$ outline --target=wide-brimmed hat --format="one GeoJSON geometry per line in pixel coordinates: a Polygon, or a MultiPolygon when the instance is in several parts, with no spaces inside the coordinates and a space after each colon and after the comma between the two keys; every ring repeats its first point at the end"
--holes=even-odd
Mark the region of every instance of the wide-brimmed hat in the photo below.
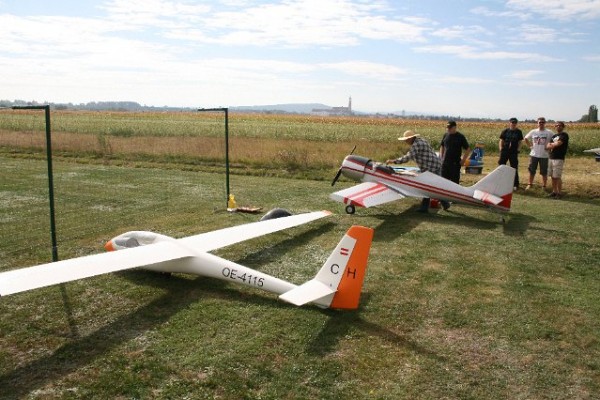
{"type": "Polygon", "coordinates": [[[420,136],[420,135],[411,130],[408,130],[404,132],[403,136],[398,138],[398,140],[406,141],[407,140],[416,137],[420,136]]]}

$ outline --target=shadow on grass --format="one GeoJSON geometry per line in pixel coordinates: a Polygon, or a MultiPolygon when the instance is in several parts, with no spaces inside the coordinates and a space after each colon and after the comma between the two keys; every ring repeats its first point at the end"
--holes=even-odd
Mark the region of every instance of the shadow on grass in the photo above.
{"type": "Polygon", "coordinates": [[[438,225],[463,226],[477,230],[488,230],[495,229],[501,224],[499,215],[497,221],[492,221],[483,219],[477,216],[472,216],[451,208],[449,211],[445,211],[432,209],[430,212],[425,214],[417,212],[419,206],[415,205],[398,214],[388,213],[370,216],[382,220],[381,224],[375,228],[375,239],[379,241],[390,241],[394,240],[400,235],[407,233],[411,231],[423,223],[434,223],[438,225]]]}
{"type": "MultiPolygon", "coordinates": [[[[168,292],[133,312],[121,317],[91,334],[83,337],[72,337],[73,341],[69,342],[52,353],[0,376],[1,399],[19,399],[50,382],[57,380],[73,372],[113,349],[166,322],[176,313],[202,298],[225,298],[231,301],[252,302],[258,304],[271,304],[278,306],[277,300],[272,297],[251,295],[228,288],[228,283],[212,279],[191,279],[173,277],[165,280],[165,274],[143,271],[125,271],[117,274],[138,284],[158,287],[168,292]]],[[[260,249],[236,262],[272,262],[290,248],[305,244],[333,228],[335,224],[329,222],[317,228],[289,238],[268,247],[260,249]]],[[[77,335],[77,328],[72,319],[72,312],[66,289],[62,285],[61,290],[67,315],[67,319],[72,335],[77,335]]]]}
{"type": "MultiPolygon", "coordinates": [[[[323,310],[321,311],[329,317],[323,328],[310,344],[308,350],[312,354],[320,356],[326,355],[333,351],[336,351],[339,340],[347,335],[349,331],[357,329],[370,336],[375,336],[393,345],[405,348],[413,352],[438,360],[443,360],[443,358],[434,352],[416,343],[403,335],[393,332],[365,319],[360,314],[362,309],[352,311],[334,310],[323,310]]],[[[369,294],[364,292],[360,299],[363,305],[369,301],[369,294]]]]}
{"type": "MultiPolygon", "coordinates": [[[[174,280],[167,280],[161,279],[161,287],[168,292],[132,313],[123,315],[112,323],[103,327],[91,334],[72,341],[61,347],[51,354],[40,358],[26,365],[20,367],[0,377],[1,398],[12,399],[19,399],[50,382],[61,378],[88,364],[93,360],[114,348],[165,322],[174,314],[200,298],[202,292],[194,281],[174,280]]],[[[149,274],[144,274],[147,281],[149,274]]],[[[159,277],[151,278],[156,281],[159,277]]]]}
{"type": "MultiPolygon", "coordinates": [[[[298,235],[289,234],[288,238],[266,247],[264,247],[240,259],[232,260],[233,261],[248,267],[258,269],[257,264],[273,263],[281,257],[287,250],[306,245],[310,243],[320,236],[335,228],[336,224],[332,222],[325,222],[320,227],[312,229],[298,235]]],[[[331,247],[328,251],[334,251],[331,247]]],[[[318,264],[318,268],[322,267],[318,264]]],[[[341,239],[341,235],[338,239],[341,239]]]]}
{"type": "Polygon", "coordinates": [[[524,236],[528,230],[532,222],[538,221],[535,217],[528,215],[520,213],[510,213],[505,224],[503,224],[503,233],[508,236],[524,236]]]}

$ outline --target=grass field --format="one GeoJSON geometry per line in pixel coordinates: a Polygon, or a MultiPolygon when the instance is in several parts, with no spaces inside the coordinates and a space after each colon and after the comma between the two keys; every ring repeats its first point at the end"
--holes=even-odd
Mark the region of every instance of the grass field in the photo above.
{"type": "MultiPolygon", "coordinates": [[[[403,154],[409,149],[396,139],[407,129],[415,130],[437,148],[446,122],[441,121],[362,117],[324,117],[301,115],[234,114],[229,117],[229,150],[231,172],[237,175],[272,176],[317,180],[331,180],[344,157],[356,145],[356,153],[381,161],[403,154]]],[[[222,172],[225,155],[223,113],[175,113],[93,112],[53,111],[51,117],[53,154],[56,158],[73,162],[136,167],[152,167],[185,170],[222,172]]],[[[585,198],[600,198],[600,176],[593,174],[599,170],[591,155],[584,155],[583,150],[600,146],[600,125],[591,123],[567,123],[567,130],[570,135],[569,156],[565,180],[570,182],[569,195],[585,198]]],[[[1,110],[0,115],[0,154],[28,158],[42,158],[46,157],[44,117],[41,112],[17,110],[1,110]]],[[[485,149],[486,173],[496,165],[499,132],[507,125],[503,122],[459,122],[459,127],[472,144],[482,143],[485,149]]],[[[527,153],[524,149],[521,154],[521,175],[526,175],[527,153]]],[[[535,127],[531,122],[518,125],[525,133],[535,127]]]]}
{"type": "MultiPolygon", "coordinates": [[[[240,205],[287,208],[295,213],[327,208],[337,213],[325,220],[223,249],[218,255],[297,283],[311,278],[348,227],[356,223],[376,229],[360,310],[353,312],[324,311],[314,307],[297,308],[280,302],[273,295],[211,279],[180,275],[169,277],[142,271],[117,273],[15,295],[0,299],[0,399],[138,398],[167,399],[329,399],[352,398],[395,399],[591,399],[600,397],[600,249],[599,198],[570,195],[559,201],[548,200],[540,190],[516,193],[508,223],[500,224],[498,216],[484,210],[458,206],[425,216],[415,212],[419,201],[410,199],[344,216],[340,205],[327,200],[332,189],[327,180],[301,179],[233,174],[232,188],[240,205]]],[[[64,258],[99,252],[106,240],[129,229],[152,230],[177,237],[257,220],[259,216],[224,212],[224,180],[222,174],[175,168],[147,168],[142,164],[91,163],[87,157],[57,158],[55,175],[59,257],[64,258]]],[[[35,153],[4,151],[0,158],[2,177],[0,184],[0,271],[49,261],[45,164],[35,153]]],[[[581,185],[598,168],[591,159],[586,159],[581,185]]]]}

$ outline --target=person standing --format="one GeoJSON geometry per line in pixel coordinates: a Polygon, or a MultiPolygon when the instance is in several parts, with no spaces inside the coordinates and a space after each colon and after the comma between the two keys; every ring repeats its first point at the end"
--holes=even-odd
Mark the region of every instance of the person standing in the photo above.
{"type": "Polygon", "coordinates": [[[555,126],[557,133],[552,136],[550,143],[547,144],[546,149],[548,150],[549,156],[548,174],[551,178],[552,182],[552,192],[549,196],[557,199],[562,197],[562,176],[566,153],[568,148],[569,136],[564,130],[565,126],[564,122],[558,121],[555,126]]]}
{"type": "Polygon", "coordinates": [[[550,141],[554,133],[546,128],[546,121],[544,117],[539,117],[537,120],[538,128],[532,130],[525,136],[524,141],[531,150],[529,164],[528,168],[529,172],[529,181],[526,189],[530,189],[533,184],[534,178],[539,164],[544,190],[547,184],[548,153],[546,146],[550,141]]]}
{"type": "Polygon", "coordinates": [[[442,139],[440,147],[440,157],[442,160],[441,176],[458,184],[460,181],[460,171],[462,166],[464,165],[470,154],[470,148],[467,140],[465,136],[457,130],[457,125],[455,121],[449,121],[447,124],[447,130],[442,139]]]}
{"type": "MultiPolygon", "coordinates": [[[[408,152],[400,158],[387,160],[386,164],[394,163],[397,164],[401,164],[411,160],[416,162],[421,172],[429,171],[439,176],[441,172],[441,160],[427,141],[411,130],[407,130],[398,140],[403,141],[411,146],[408,152]]],[[[423,198],[419,212],[428,212],[430,203],[430,198],[423,198]]],[[[450,207],[449,203],[445,201],[440,201],[445,211],[450,207]]]]}
{"type": "Polygon", "coordinates": [[[516,170],[514,181],[514,191],[519,187],[518,162],[518,157],[524,137],[522,131],[517,128],[518,119],[513,117],[509,121],[509,127],[503,130],[500,135],[499,148],[500,157],[499,155],[498,165],[505,164],[509,162],[511,167],[516,170]]]}

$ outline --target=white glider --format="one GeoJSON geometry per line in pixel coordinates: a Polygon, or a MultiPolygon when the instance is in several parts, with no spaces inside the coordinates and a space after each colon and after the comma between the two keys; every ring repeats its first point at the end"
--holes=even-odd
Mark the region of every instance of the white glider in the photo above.
{"type": "Polygon", "coordinates": [[[346,204],[345,210],[349,214],[354,214],[356,206],[365,207],[371,207],[408,197],[431,198],[478,206],[485,206],[497,211],[508,212],[511,206],[515,169],[505,165],[500,165],[488,175],[470,187],[465,187],[427,171],[420,173],[395,171],[392,167],[374,162],[367,158],[351,154],[345,158],[332,184],[333,185],[342,174],[351,179],[362,183],[331,194],[330,199],[346,204]]]}
{"type": "Polygon", "coordinates": [[[150,270],[172,273],[187,273],[216,278],[246,285],[278,294],[281,299],[296,305],[312,303],[322,307],[354,309],[358,307],[360,292],[366,269],[367,260],[373,233],[372,229],[354,225],[344,236],[314,279],[299,286],[213,255],[209,251],[299,225],[330,215],[329,211],[319,211],[246,224],[188,237],[177,239],[151,232],[141,231],[127,232],[112,239],[104,246],[109,252],[49,263],[0,273],[0,297],[29,290],[117,271],[141,267],[150,270]]]}

